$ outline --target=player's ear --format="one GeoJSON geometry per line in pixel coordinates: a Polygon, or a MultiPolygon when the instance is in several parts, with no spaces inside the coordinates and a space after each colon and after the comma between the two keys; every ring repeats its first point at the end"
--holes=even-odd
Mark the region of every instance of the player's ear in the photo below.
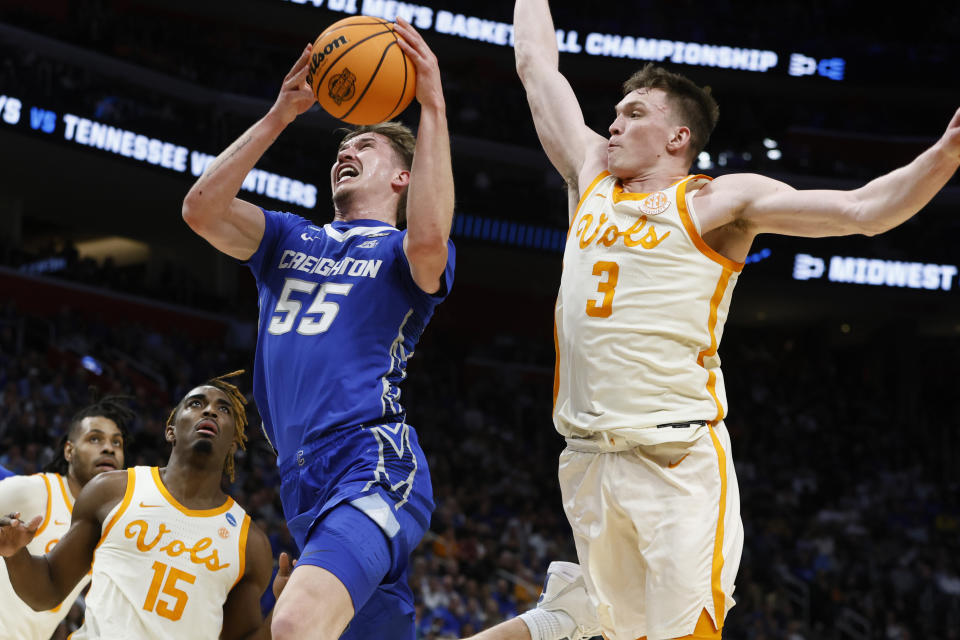
{"type": "Polygon", "coordinates": [[[171,423],[165,426],[165,440],[170,443],[175,445],[176,439],[174,427],[171,423]]]}
{"type": "Polygon", "coordinates": [[[405,169],[404,169],[397,172],[391,182],[391,184],[396,191],[401,191],[409,185],[410,179],[410,171],[405,169]]]}
{"type": "Polygon", "coordinates": [[[673,136],[667,143],[667,149],[674,152],[678,152],[690,143],[691,136],[691,132],[689,128],[685,126],[680,126],[675,129],[673,136]]]}
{"type": "Polygon", "coordinates": [[[72,460],[74,449],[74,445],[71,441],[67,440],[64,445],[64,458],[69,464],[72,460]]]}

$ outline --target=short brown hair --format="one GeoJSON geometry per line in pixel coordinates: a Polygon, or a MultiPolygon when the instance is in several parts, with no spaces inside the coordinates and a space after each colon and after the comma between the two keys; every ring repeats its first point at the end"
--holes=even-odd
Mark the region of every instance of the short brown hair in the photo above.
{"type": "MultiPolygon", "coordinates": [[[[399,122],[390,121],[377,124],[357,126],[351,129],[341,129],[345,134],[341,140],[339,146],[364,133],[375,133],[384,136],[389,142],[406,170],[411,169],[416,143],[416,139],[411,129],[399,122]]],[[[401,196],[397,212],[397,226],[402,227],[406,220],[406,190],[401,196]]]]}
{"type": "Polygon", "coordinates": [[[710,87],[700,87],[688,78],[680,74],[671,72],[650,63],[632,75],[623,85],[624,96],[640,88],[661,89],[666,93],[682,124],[691,130],[691,161],[704,149],[717,123],[719,116],[719,108],[711,93],[710,87]]]}

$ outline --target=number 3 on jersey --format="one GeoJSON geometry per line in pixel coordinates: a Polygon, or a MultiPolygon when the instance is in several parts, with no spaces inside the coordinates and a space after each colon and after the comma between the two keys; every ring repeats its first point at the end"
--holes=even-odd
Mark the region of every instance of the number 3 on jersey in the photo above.
{"type": "MultiPolygon", "coordinates": [[[[315,335],[326,332],[330,327],[339,310],[339,303],[325,300],[326,294],[347,296],[353,284],[326,282],[320,285],[319,291],[304,316],[319,316],[318,318],[302,317],[296,331],[302,335],[315,335]]],[[[284,314],[272,316],[268,329],[269,334],[280,335],[287,333],[292,329],[302,306],[301,302],[291,299],[291,295],[295,292],[311,295],[317,287],[318,283],[294,278],[287,278],[274,310],[274,314],[284,314]]]]}
{"type": "Polygon", "coordinates": [[[618,279],[619,267],[616,262],[604,261],[599,261],[594,264],[592,274],[602,277],[597,287],[597,292],[604,295],[599,304],[596,300],[588,299],[586,305],[586,312],[589,317],[609,317],[612,312],[612,304],[618,279]]]}

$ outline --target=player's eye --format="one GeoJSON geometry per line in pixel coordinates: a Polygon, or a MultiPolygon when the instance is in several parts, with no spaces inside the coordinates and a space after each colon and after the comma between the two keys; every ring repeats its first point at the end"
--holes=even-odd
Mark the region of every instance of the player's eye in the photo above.
{"type": "Polygon", "coordinates": [[[230,412],[230,408],[224,405],[219,406],[219,410],[223,413],[228,413],[230,412]]]}

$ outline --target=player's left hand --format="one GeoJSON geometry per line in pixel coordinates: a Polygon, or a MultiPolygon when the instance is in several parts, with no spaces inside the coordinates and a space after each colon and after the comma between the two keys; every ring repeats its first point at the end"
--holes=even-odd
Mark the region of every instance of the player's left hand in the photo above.
{"type": "Polygon", "coordinates": [[[0,556],[8,557],[13,555],[25,547],[33,538],[43,520],[43,516],[37,516],[28,523],[21,521],[19,512],[0,517],[0,556]]]}
{"type": "Polygon", "coordinates": [[[278,599],[290,578],[293,568],[296,564],[296,560],[291,561],[290,557],[286,552],[282,552],[278,560],[279,566],[278,571],[274,579],[272,590],[275,598],[278,599]]]}
{"type": "Polygon", "coordinates": [[[945,151],[951,155],[956,161],[960,161],[960,108],[955,113],[940,141],[945,151]]]}
{"type": "Polygon", "coordinates": [[[414,64],[417,75],[416,97],[422,106],[443,109],[445,105],[442,89],[441,78],[437,58],[420,34],[406,20],[398,16],[395,25],[395,31],[400,36],[398,43],[404,53],[414,64]]]}

